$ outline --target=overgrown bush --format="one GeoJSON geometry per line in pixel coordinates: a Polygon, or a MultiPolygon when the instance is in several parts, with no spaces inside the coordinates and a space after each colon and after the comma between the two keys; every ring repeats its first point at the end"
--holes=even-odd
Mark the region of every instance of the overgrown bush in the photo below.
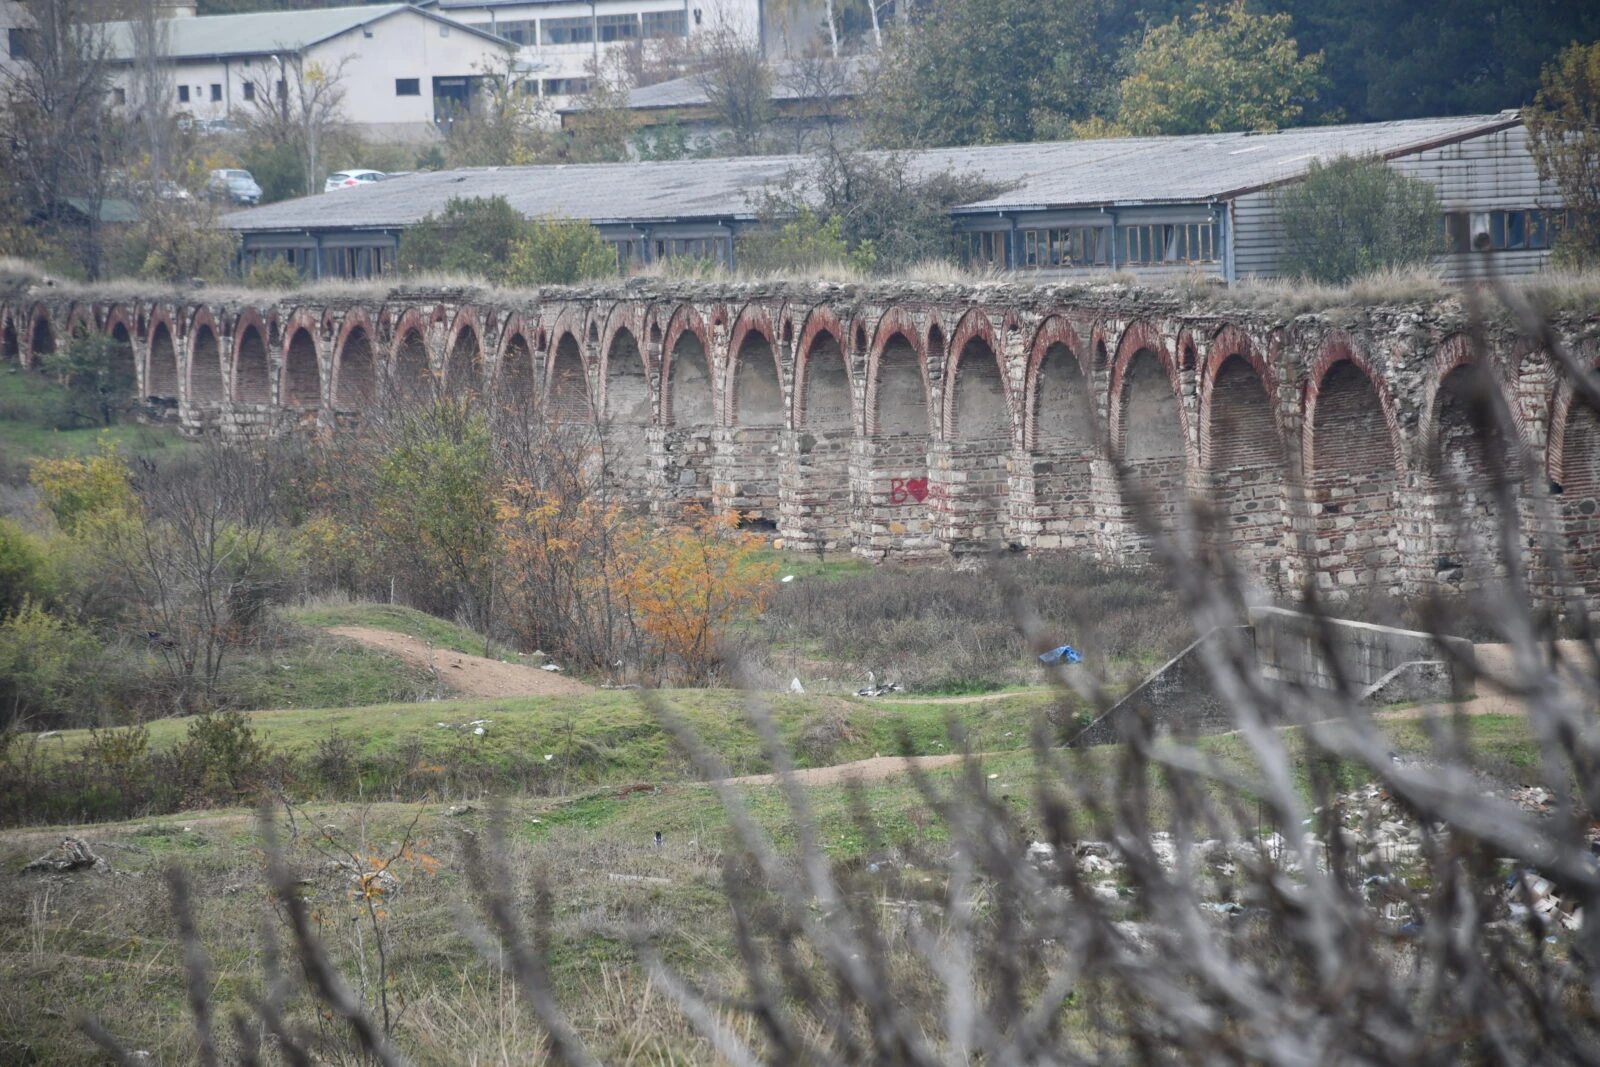
{"type": "Polygon", "coordinates": [[[247,286],[252,289],[279,290],[286,291],[298,289],[303,283],[303,278],[298,269],[292,265],[284,258],[273,256],[255,259],[246,275],[245,281],[247,286]]]}
{"type": "Polygon", "coordinates": [[[844,267],[864,273],[871,272],[876,260],[871,239],[862,240],[852,249],[843,236],[841,219],[837,216],[822,218],[808,205],[801,208],[793,218],[741,235],[738,245],[739,264],[745,271],[803,275],[821,268],[844,267]]]}
{"type": "Polygon", "coordinates": [[[570,284],[589,278],[616,274],[617,264],[615,252],[588,222],[551,218],[528,220],[501,196],[482,198],[451,198],[440,215],[430,215],[404,231],[396,258],[403,273],[437,271],[511,285],[570,284]]]}
{"type": "Polygon", "coordinates": [[[1443,249],[1440,202],[1432,183],[1401,174],[1377,158],[1342,157],[1326,164],[1312,159],[1303,180],[1286,186],[1276,200],[1286,246],[1279,269],[1285,274],[1323,283],[1342,284],[1362,275],[1428,262],[1443,249]]]}

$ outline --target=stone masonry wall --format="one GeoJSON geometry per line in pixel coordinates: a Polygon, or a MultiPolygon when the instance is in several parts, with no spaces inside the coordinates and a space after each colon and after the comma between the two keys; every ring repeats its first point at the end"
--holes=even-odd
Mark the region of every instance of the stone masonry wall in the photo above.
{"type": "MultiPolygon", "coordinates": [[[[548,406],[559,419],[589,419],[611,438],[614,473],[637,502],[668,514],[689,501],[750,511],[794,546],[880,557],[935,555],[1006,545],[1136,563],[1149,547],[1132,505],[1143,498],[1163,529],[1204,520],[1267,592],[1290,592],[1310,575],[1332,595],[1372,587],[1403,595],[1493,578],[1494,554],[1468,545],[1496,535],[1493,487],[1507,476],[1519,516],[1554,513],[1565,537],[1559,557],[1529,554],[1530,581],[1543,596],[1600,594],[1600,425],[1535,345],[1498,320],[1488,326],[1488,366],[1474,369],[1515,426],[1498,461],[1475,454],[1460,373],[1481,349],[1465,341],[1469,317],[1460,302],[1290,315],[1121,286],[635,283],[490,295],[474,290],[373,289],[370,295],[159,293],[138,297],[46,288],[0,304],[0,359],[28,366],[74,331],[104,331],[133,363],[148,417],[178,422],[187,433],[241,439],[291,432],[335,432],[358,423],[375,396],[506,387],[548,406]],[[1451,502],[1465,492],[1466,522],[1451,502]]],[[[1573,350],[1599,365],[1590,323],[1576,317],[1556,323],[1573,350]]]]}

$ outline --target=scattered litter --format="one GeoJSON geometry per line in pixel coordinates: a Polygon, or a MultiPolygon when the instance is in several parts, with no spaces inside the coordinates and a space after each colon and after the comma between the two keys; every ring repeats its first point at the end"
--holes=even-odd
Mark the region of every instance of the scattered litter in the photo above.
{"type": "Polygon", "coordinates": [[[664,877],[610,873],[607,877],[610,882],[653,885],[668,885],[672,884],[670,879],[664,877]]]}
{"type": "Polygon", "coordinates": [[[1070,645],[1063,645],[1042,654],[1038,657],[1041,662],[1048,663],[1063,662],[1067,664],[1074,664],[1082,662],[1082,654],[1070,645]]]}
{"type": "Polygon", "coordinates": [[[1241,905],[1233,901],[1205,901],[1200,904],[1201,909],[1219,914],[1232,915],[1244,914],[1245,909],[1241,905]]]}
{"type": "Polygon", "coordinates": [[[555,663],[547,663],[540,666],[539,669],[549,672],[559,672],[565,669],[555,663]]]}
{"type": "Polygon", "coordinates": [[[447,817],[461,817],[472,813],[476,811],[475,807],[470,804],[451,806],[445,813],[447,817]]]}
{"type": "Polygon", "coordinates": [[[553,760],[554,756],[552,753],[546,753],[544,756],[544,761],[548,762],[553,760]]]}
{"type": "Polygon", "coordinates": [[[780,581],[785,584],[792,582],[796,576],[792,574],[784,576],[780,581]]]}
{"type": "Polygon", "coordinates": [[[790,692],[798,694],[804,694],[805,690],[802,683],[797,676],[792,678],[789,688],[790,692]]]}
{"type": "Polygon", "coordinates": [[[474,729],[473,733],[477,736],[484,736],[486,732],[483,726],[479,726],[474,729]]]}
{"type": "Polygon", "coordinates": [[[885,683],[880,685],[874,684],[856,691],[855,695],[862,697],[874,697],[903,692],[903,686],[896,683],[885,683]]]}

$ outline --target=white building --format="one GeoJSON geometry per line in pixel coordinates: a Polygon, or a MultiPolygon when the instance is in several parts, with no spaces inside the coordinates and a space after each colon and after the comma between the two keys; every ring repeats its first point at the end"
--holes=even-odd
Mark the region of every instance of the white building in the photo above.
{"type": "MultiPolygon", "coordinates": [[[[264,99],[286,100],[296,84],[294,68],[338,74],[343,91],[342,115],[370,138],[416,142],[436,136],[436,124],[467,105],[478,79],[516,50],[513,43],[438,13],[402,3],[323,9],[170,19],[160,23],[177,110],[201,121],[238,119],[260,108],[264,99]]],[[[131,98],[135,52],[132,22],[105,23],[121,99],[131,98]]]]}
{"type": "Polygon", "coordinates": [[[761,0],[438,0],[436,11],[516,44],[531,86],[536,79],[540,93],[557,110],[567,107],[588,90],[588,74],[601,62],[603,50],[682,38],[724,27],[755,43],[761,36],[761,0]]]}

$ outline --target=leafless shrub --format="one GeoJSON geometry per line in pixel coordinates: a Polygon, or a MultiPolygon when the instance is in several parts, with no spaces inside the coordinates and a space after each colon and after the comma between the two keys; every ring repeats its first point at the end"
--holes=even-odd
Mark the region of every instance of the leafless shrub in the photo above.
{"type": "MultiPolygon", "coordinates": [[[[1159,738],[1148,720],[1128,715],[1121,749],[1062,752],[1040,724],[1027,797],[971,757],[948,784],[909,769],[942,838],[893,850],[862,789],[850,794],[851,819],[874,861],[842,862],[829,852],[812,799],[759,699],[748,709],[779,779],[786,816],[776,837],[696,732],[654,693],[643,696],[716,789],[731,827],[723,876],[741,974],[699,974],[669,960],[646,922],[619,923],[656,988],[727,1063],[936,1065],[1118,1062],[1311,1064],[1600,1063],[1600,1013],[1596,1004],[1600,871],[1588,842],[1590,819],[1600,808],[1600,663],[1581,601],[1566,605],[1584,639],[1575,659],[1525,588],[1526,552],[1544,553],[1547,530],[1526,528],[1511,500],[1515,458],[1505,458],[1493,483],[1500,529],[1483,547],[1503,564],[1470,598],[1511,651],[1512,670],[1487,681],[1522,701],[1539,752],[1537,812],[1494,793],[1476,768],[1467,723],[1459,716],[1427,720],[1428,754],[1400,760],[1346,673],[1331,690],[1297,688],[1265,678],[1234,622],[1245,592],[1239,574],[1197,519],[1150,542],[1195,629],[1219,634],[1201,649],[1210,681],[1235,714],[1234,759],[1183,738],[1159,738]]],[[[532,906],[521,905],[503,834],[494,826],[482,842],[467,837],[465,865],[487,925],[475,938],[489,961],[503,959],[557,1063],[599,1063],[550,976],[553,880],[535,871],[532,906]]],[[[375,1061],[403,1062],[316,937],[267,822],[269,876],[311,987],[375,1061]]],[[[1026,603],[1014,612],[1030,652],[1057,640],[1026,603]]],[[[1339,662],[1328,614],[1309,588],[1305,607],[1321,624],[1322,653],[1339,662]]],[[[1508,430],[1505,411],[1488,400],[1475,407],[1479,435],[1508,430]]],[[[1580,369],[1532,316],[1527,325],[1567,374],[1580,369]]],[[[269,997],[257,1004],[262,1026],[299,1049],[269,997]]],[[[190,932],[190,989],[204,988],[190,932]]],[[[1579,378],[1582,401],[1600,406],[1600,389],[1579,378]]],[[[115,1056],[127,1056],[92,1023],[88,1032],[115,1056]]],[[[1139,510],[1139,486],[1123,486],[1139,510]]]]}

